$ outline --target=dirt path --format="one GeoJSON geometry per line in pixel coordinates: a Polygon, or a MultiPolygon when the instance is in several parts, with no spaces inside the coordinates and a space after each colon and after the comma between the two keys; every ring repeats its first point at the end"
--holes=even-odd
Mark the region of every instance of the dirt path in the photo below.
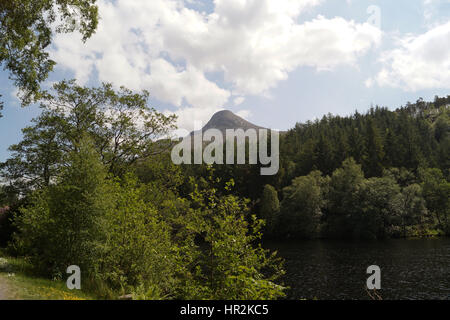
{"type": "Polygon", "coordinates": [[[5,300],[9,299],[8,288],[6,282],[2,277],[0,274],[0,300],[5,300]]]}

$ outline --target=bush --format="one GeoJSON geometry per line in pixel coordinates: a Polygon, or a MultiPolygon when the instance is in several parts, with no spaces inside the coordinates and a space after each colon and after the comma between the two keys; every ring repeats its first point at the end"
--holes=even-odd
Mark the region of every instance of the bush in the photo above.
{"type": "Polygon", "coordinates": [[[152,298],[173,296],[174,287],[176,286],[174,272],[176,268],[176,250],[171,242],[169,226],[164,222],[153,207],[143,201],[144,187],[138,185],[137,179],[128,174],[117,189],[116,194],[116,206],[114,210],[109,212],[106,221],[107,238],[100,263],[100,277],[108,283],[116,290],[120,289],[123,293],[138,292],[140,297],[153,293],[148,297],[152,298]]]}

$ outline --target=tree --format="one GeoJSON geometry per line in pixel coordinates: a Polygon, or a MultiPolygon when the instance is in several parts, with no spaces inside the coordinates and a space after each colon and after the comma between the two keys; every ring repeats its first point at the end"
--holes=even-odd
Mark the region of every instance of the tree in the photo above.
{"type": "Polygon", "coordinates": [[[434,124],[434,135],[437,141],[440,142],[444,139],[449,136],[450,128],[450,118],[448,114],[447,113],[443,113],[442,115],[438,117],[434,124]]]}
{"type": "Polygon", "coordinates": [[[363,160],[367,158],[366,150],[366,146],[364,142],[364,136],[359,132],[361,131],[357,128],[351,128],[351,129],[349,137],[349,141],[350,155],[354,158],[357,163],[361,163],[364,161],[363,160]]]}
{"type": "Polygon", "coordinates": [[[322,176],[320,171],[313,171],[308,176],[298,177],[293,180],[291,185],[283,189],[283,200],[281,204],[281,215],[279,221],[279,234],[286,237],[303,238],[314,238],[318,233],[318,228],[324,204],[324,192],[326,181],[322,176]]]}
{"type": "Polygon", "coordinates": [[[411,171],[403,167],[401,168],[393,168],[387,169],[383,171],[383,177],[390,177],[396,181],[399,185],[399,186],[403,188],[409,185],[414,184],[418,182],[418,180],[415,174],[411,171]]]}
{"type": "Polygon", "coordinates": [[[360,165],[356,164],[352,157],[344,161],[341,168],[335,170],[332,175],[330,180],[328,198],[325,221],[325,235],[332,237],[347,237],[352,234],[351,225],[351,219],[355,216],[357,209],[356,202],[357,193],[364,178],[363,172],[360,165]]]}
{"type": "Polygon", "coordinates": [[[261,198],[260,209],[260,214],[261,218],[265,220],[266,224],[265,229],[269,235],[273,234],[275,230],[274,230],[276,223],[278,220],[278,215],[280,211],[280,205],[277,192],[273,186],[269,185],[265,185],[263,191],[261,198]]]}
{"type": "Polygon", "coordinates": [[[52,179],[56,177],[63,161],[63,151],[60,147],[58,139],[58,133],[56,129],[50,125],[55,119],[50,117],[46,118],[42,117],[31,121],[35,124],[22,129],[23,139],[17,144],[10,146],[9,149],[12,153],[12,157],[5,162],[0,164],[0,171],[2,175],[9,183],[9,187],[15,193],[19,195],[23,195],[32,190],[49,186],[52,179]]]}
{"type": "Polygon", "coordinates": [[[439,158],[438,162],[444,173],[444,174],[449,175],[450,173],[449,169],[450,167],[450,109],[447,105],[447,108],[442,107],[443,111],[434,124],[434,135],[437,141],[439,142],[438,149],[439,158]]]}
{"type": "Polygon", "coordinates": [[[330,174],[333,170],[333,160],[332,147],[330,141],[323,135],[321,135],[316,143],[314,157],[314,161],[317,165],[317,169],[320,170],[326,174],[330,174]]]}
{"type": "Polygon", "coordinates": [[[96,0],[9,0],[0,2],[0,64],[10,72],[10,77],[21,92],[22,103],[26,105],[42,96],[40,83],[46,79],[56,63],[49,58],[49,53],[45,50],[51,43],[54,32],[54,24],[60,22],[55,29],[57,33],[79,31],[84,42],[96,31],[98,20],[98,9],[95,4],[96,0]]]}
{"type": "Polygon", "coordinates": [[[10,204],[9,201],[8,193],[7,192],[5,186],[4,186],[0,184],[0,208],[1,208],[10,204]]]}
{"type": "Polygon", "coordinates": [[[448,233],[449,232],[450,198],[450,182],[447,181],[440,170],[436,168],[422,169],[420,172],[422,183],[423,195],[426,202],[427,209],[434,215],[438,223],[438,226],[443,229],[448,233]]]}
{"type": "MultiPolygon", "coordinates": [[[[398,143],[398,148],[397,152],[402,155],[402,163],[401,165],[407,168],[416,170],[424,160],[423,158],[424,156],[421,149],[423,147],[420,143],[419,138],[420,138],[417,126],[417,118],[416,120],[410,116],[409,117],[406,113],[402,113],[400,119],[401,130],[402,134],[399,136],[398,143]]],[[[430,145],[433,142],[429,140],[430,145]]]]}
{"type": "Polygon", "coordinates": [[[397,216],[399,220],[398,224],[401,228],[401,234],[403,237],[410,236],[416,236],[424,234],[425,232],[426,225],[429,221],[425,204],[425,202],[422,196],[422,190],[419,184],[413,184],[404,188],[400,194],[394,199],[394,207],[393,211],[397,216]],[[415,232],[411,229],[415,226],[417,226],[419,230],[415,232]]]}
{"type": "Polygon", "coordinates": [[[385,162],[387,167],[391,167],[402,162],[397,159],[399,159],[398,152],[398,144],[396,135],[393,129],[394,128],[388,128],[387,130],[386,128],[385,141],[385,147],[384,145],[385,153],[385,162]]]}
{"type": "Polygon", "coordinates": [[[21,210],[21,215],[15,218],[19,232],[16,239],[16,245],[20,252],[30,256],[34,265],[42,272],[52,276],[62,277],[67,267],[71,265],[78,265],[85,274],[92,276],[99,270],[98,257],[102,255],[101,247],[107,237],[105,226],[105,220],[108,214],[114,207],[113,190],[107,179],[107,173],[93,144],[89,138],[82,138],[77,147],[78,152],[72,152],[68,157],[68,165],[63,171],[56,184],[34,192],[31,198],[31,204],[21,210]]]}
{"type": "Polygon", "coordinates": [[[0,166],[3,176],[16,186],[22,186],[27,190],[49,185],[64,165],[66,161],[65,155],[76,150],[81,137],[88,135],[92,140],[97,151],[101,155],[101,160],[110,173],[117,175],[123,174],[126,168],[139,160],[162,152],[170,145],[170,141],[164,140],[155,141],[166,135],[174,128],[175,116],[166,116],[147,105],[148,91],[141,94],[134,93],[123,87],[118,90],[113,89],[112,84],[105,84],[97,88],[90,88],[78,86],[75,80],[58,82],[53,86],[55,93],[46,95],[41,102],[42,113],[39,117],[33,120],[33,125],[23,129],[23,140],[18,144],[10,146],[13,156],[0,166]]]}
{"type": "Polygon", "coordinates": [[[357,209],[355,209],[351,218],[352,234],[354,239],[377,239],[384,238],[390,235],[390,232],[394,223],[393,206],[393,202],[395,198],[400,192],[400,188],[394,179],[390,176],[379,178],[375,177],[363,180],[357,192],[355,205],[357,209]]]}
{"type": "Polygon", "coordinates": [[[384,151],[382,139],[378,129],[371,119],[367,125],[367,144],[366,148],[367,152],[367,156],[364,167],[366,172],[369,177],[380,176],[382,175],[383,165],[382,163],[384,158],[384,151]]]}
{"type": "Polygon", "coordinates": [[[181,167],[173,163],[170,157],[170,153],[163,153],[158,155],[157,155],[137,161],[129,170],[134,172],[140,183],[145,184],[145,189],[142,195],[144,199],[147,203],[151,203],[159,212],[164,207],[164,203],[173,201],[180,197],[179,191],[185,179],[181,167]]]}

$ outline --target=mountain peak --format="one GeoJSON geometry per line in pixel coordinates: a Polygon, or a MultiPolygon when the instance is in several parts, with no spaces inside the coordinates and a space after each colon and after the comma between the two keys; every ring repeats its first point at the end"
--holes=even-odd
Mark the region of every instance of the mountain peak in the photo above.
{"type": "Polygon", "coordinates": [[[241,129],[245,130],[252,129],[261,129],[262,127],[256,125],[250,122],[235,114],[229,110],[222,110],[215,113],[211,118],[207,124],[203,127],[202,132],[212,128],[217,129],[223,132],[227,129],[241,129]]]}
{"type": "Polygon", "coordinates": [[[239,117],[229,110],[222,110],[217,112],[210,118],[212,119],[216,118],[231,117],[235,117],[233,116],[239,117]]]}

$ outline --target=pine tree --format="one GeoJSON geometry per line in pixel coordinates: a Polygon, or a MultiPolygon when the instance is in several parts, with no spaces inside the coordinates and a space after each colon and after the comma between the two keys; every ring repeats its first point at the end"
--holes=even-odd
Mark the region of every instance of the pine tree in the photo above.
{"type": "Polygon", "coordinates": [[[364,171],[368,177],[380,176],[382,175],[383,167],[384,151],[382,138],[380,134],[379,130],[376,126],[373,120],[369,120],[367,127],[367,140],[366,142],[367,158],[364,164],[364,171]]]}

